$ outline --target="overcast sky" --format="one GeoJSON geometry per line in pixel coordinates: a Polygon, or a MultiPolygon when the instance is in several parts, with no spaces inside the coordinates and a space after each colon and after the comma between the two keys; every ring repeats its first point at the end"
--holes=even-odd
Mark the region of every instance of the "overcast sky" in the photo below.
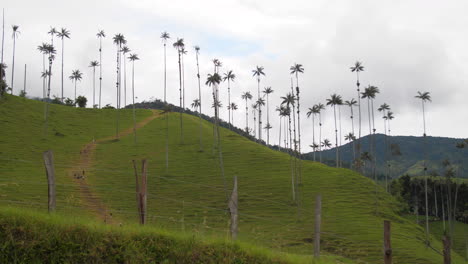
{"type": "MultiPolygon", "coordinates": [[[[163,97],[163,47],[159,34],[166,30],[171,36],[168,47],[168,101],[178,105],[178,87],[177,54],[171,44],[178,38],[184,38],[188,52],[185,58],[186,107],[198,96],[194,44],[201,47],[200,62],[202,82],[213,69],[211,60],[216,57],[224,63],[221,72],[232,70],[238,77],[232,85],[231,99],[239,105],[234,122],[236,126],[245,127],[245,105],[240,97],[242,92],[249,91],[256,97],[256,81],[252,76],[252,70],[258,65],[264,66],[266,75],[261,81],[261,87],[271,86],[274,92],[271,96],[271,141],[278,139],[278,116],[274,110],[290,87],[289,66],[300,62],[306,70],[300,77],[303,148],[307,152],[312,141],[312,121],[306,118],[306,109],[338,92],[346,100],[356,98],[355,75],[348,69],[357,60],[362,61],[366,70],[360,75],[363,87],[371,84],[379,87],[381,92],[376,99],[376,107],[385,102],[390,105],[395,115],[392,125],[393,135],[422,135],[421,103],[414,97],[418,91],[429,91],[434,101],[427,106],[427,124],[428,136],[467,137],[468,127],[467,81],[468,71],[468,2],[463,0],[379,1],[372,0],[364,1],[299,0],[287,1],[265,0],[233,0],[229,1],[203,0],[195,1],[163,0],[43,1],[7,0],[2,2],[6,13],[4,60],[8,65],[6,82],[11,83],[12,38],[11,24],[19,25],[20,34],[17,40],[14,90],[16,95],[23,86],[24,64],[28,64],[27,77],[27,91],[29,96],[41,96],[42,55],[37,51],[37,46],[50,40],[48,33],[51,26],[58,28],[64,27],[70,30],[72,38],[65,41],[65,97],[73,97],[73,85],[68,77],[73,69],[80,69],[84,74],[82,82],[78,83],[78,94],[87,96],[90,106],[92,99],[92,68],[88,68],[90,61],[99,59],[97,32],[102,28],[108,36],[103,41],[103,105],[109,103],[115,105],[115,80],[116,48],[112,42],[112,36],[118,33],[124,34],[133,53],[139,54],[141,60],[136,63],[135,85],[137,101],[163,97]]],[[[324,136],[333,142],[333,110],[328,106],[323,116],[324,136]]],[[[60,96],[60,54],[53,66],[52,94],[60,96]]],[[[202,86],[203,99],[205,113],[212,114],[210,88],[202,86]]],[[[348,107],[342,107],[342,135],[351,131],[348,107]]],[[[377,133],[383,133],[383,121],[380,113],[375,112],[377,133]]],[[[367,105],[363,104],[363,131],[367,131],[367,105]]],[[[221,86],[223,106],[227,105],[227,84],[221,86]]],[[[221,110],[221,117],[227,121],[227,108],[221,110]]],[[[61,45],[56,41],[57,52],[61,53],[61,45]]]]}

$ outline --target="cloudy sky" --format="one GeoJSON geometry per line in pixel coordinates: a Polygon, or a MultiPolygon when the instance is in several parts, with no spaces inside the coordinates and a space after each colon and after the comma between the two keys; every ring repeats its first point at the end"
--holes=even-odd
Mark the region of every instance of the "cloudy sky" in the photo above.
{"type": "MultiPolygon", "coordinates": [[[[287,1],[265,0],[234,0],[164,1],[160,0],[44,1],[6,0],[3,4],[6,14],[5,45],[4,61],[8,64],[7,83],[11,84],[12,37],[11,24],[19,25],[20,34],[17,40],[14,91],[16,95],[23,86],[24,65],[28,64],[27,77],[27,91],[29,96],[41,96],[42,55],[37,51],[37,45],[51,40],[47,33],[51,26],[58,28],[65,27],[71,31],[71,39],[65,41],[65,97],[73,97],[73,85],[68,77],[73,69],[80,69],[84,74],[82,82],[78,83],[78,93],[92,101],[92,69],[88,67],[91,60],[98,60],[98,30],[103,29],[108,36],[103,41],[103,104],[115,104],[115,72],[116,48],[112,42],[112,35],[123,33],[128,41],[128,47],[142,59],[136,63],[135,85],[137,101],[163,97],[163,46],[159,36],[162,31],[168,31],[172,38],[168,47],[168,101],[178,104],[178,87],[177,54],[172,45],[176,38],[184,38],[188,52],[185,58],[186,100],[187,107],[198,96],[194,44],[201,47],[200,62],[202,81],[213,69],[211,60],[216,57],[223,62],[222,72],[233,70],[237,77],[232,87],[232,100],[240,106],[233,120],[238,127],[245,127],[245,105],[240,97],[242,92],[249,91],[256,95],[256,82],[251,73],[257,64],[264,67],[266,75],[261,81],[261,87],[271,86],[274,91],[270,100],[272,131],[271,141],[277,140],[278,117],[274,109],[290,88],[289,67],[295,63],[302,63],[306,71],[300,75],[303,147],[307,151],[312,141],[312,121],[305,116],[306,109],[319,102],[323,102],[334,93],[342,95],[345,100],[356,98],[355,77],[348,68],[357,60],[362,61],[365,67],[360,79],[363,86],[371,84],[379,87],[381,92],[376,99],[376,106],[387,102],[395,114],[391,132],[396,135],[422,135],[421,103],[414,97],[418,91],[429,91],[434,101],[427,106],[427,126],[429,136],[467,137],[468,127],[467,81],[468,71],[468,1],[409,0],[369,1],[297,0],[287,1]]],[[[323,115],[324,137],[333,139],[333,111],[329,106],[323,115]]],[[[52,94],[59,96],[60,86],[59,55],[53,68],[52,94]]],[[[342,133],[351,132],[348,107],[342,107],[342,133]]],[[[210,102],[210,87],[202,86],[203,102],[210,102]]],[[[227,105],[227,84],[221,86],[223,106],[227,105]]],[[[377,112],[376,129],[383,134],[383,120],[377,112]]],[[[363,130],[368,132],[366,115],[363,111],[363,130]]],[[[212,113],[209,104],[203,106],[204,113],[212,113]]],[[[227,120],[227,108],[220,114],[227,120]]],[[[56,40],[57,49],[60,54],[61,46],[56,40]]]]}

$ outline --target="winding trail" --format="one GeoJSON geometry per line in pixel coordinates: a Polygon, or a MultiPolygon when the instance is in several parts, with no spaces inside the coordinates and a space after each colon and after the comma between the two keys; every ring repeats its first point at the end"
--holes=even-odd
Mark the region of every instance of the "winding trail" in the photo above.
{"type": "MultiPolygon", "coordinates": [[[[74,162],[72,167],[68,171],[68,175],[72,178],[73,182],[79,190],[80,199],[83,207],[99,219],[110,224],[114,223],[112,219],[112,214],[109,213],[105,205],[97,194],[93,192],[90,185],[86,179],[86,172],[90,170],[93,163],[97,144],[113,140],[117,140],[117,136],[113,136],[91,141],[81,148],[79,158],[74,162]]],[[[152,110],[152,115],[136,124],[136,129],[142,128],[150,122],[160,116],[159,112],[155,110],[152,110]]],[[[133,126],[119,132],[119,137],[127,136],[133,133],[133,126]]]]}

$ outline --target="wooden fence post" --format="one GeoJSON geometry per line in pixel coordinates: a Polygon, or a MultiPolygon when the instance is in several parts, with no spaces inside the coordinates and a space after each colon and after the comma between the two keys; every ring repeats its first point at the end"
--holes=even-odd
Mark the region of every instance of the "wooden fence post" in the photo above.
{"type": "Polygon", "coordinates": [[[147,199],[147,160],[143,158],[142,163],[142,173],[141,188],[140,192],[141,210],[141,224],[145,224],[146,223],[147,199]]]}
{"type": "Polygon", "coordinates": [[[443,244],[443,250],[444,260],[444,264],[450,264],[451,262],[451,243],[450,238],[448,235],[444,235],[443,240],[442,238],[443,244]]]}
{"type": "Polygon", "coordinates": [[[237,183],[237,176],[235,176],[234,179],[234,185],[232,193],[229,202],[229,207],[231,218],[230,229],[231,233],[231,237],[234,241],[235,240],[237,239],[238,227],[238,197],[237,188],[238,190],[237,183]]]}
{"type": "Polygon", "coordinates": [[[316,197],[315,210],[315,224],[314,243],[314,257],[319,259],[320,255],[320,242],[321,222],[321,215],[322,201],[321,196],[319,193],[316,197]]]}
{"type": "Polygon", "coordinates": [[[53,152],[50,150],[43,152],[43,158],[46,170],[47,179],[48,183],[48,211],[49,213],[55,211],[56,205],[56,199],[55,178],[55,172],[54,165],[53,152]]]}
{"type": "Polygon", "coordinates": [[[146,215],[147,193],[147,162],[144,158],[142,161],[142,169],[141,184],[140,182],[138,174],[137,166],[135,160],[132,161],[133,163],[134,172],[136,181],[136,196],[138,212],[138,216],[140,224],[144,225],[146,221],[146,215]]]}
{"type": "Polygon", "coordinates": [[[391,238],[391,222],[387,220],[384,220],[384,264],[391,264],[392,262],[392,257],[391,238]]]}

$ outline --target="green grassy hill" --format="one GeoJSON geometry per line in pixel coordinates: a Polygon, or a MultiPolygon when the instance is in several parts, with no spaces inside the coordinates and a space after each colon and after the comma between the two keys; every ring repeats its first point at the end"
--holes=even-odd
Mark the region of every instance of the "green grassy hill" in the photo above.
{"type": "MultiPolygon", "coordinates": [[[[135,180],[133,173],[132,160],[148,159],[148,221],[150,225],[178,232],[222,239],[228,236],[229,225],[226,198],[232,187],[233,176],[237,176],[239,183],[239,241],[268,247],[276,251],[311,255],[313,246],[314,219],[313,212],[315,196],[320,193],[323,197],[322,246],[324,255],[336,254],[348,257],[359,263],[376,263],[382,260],[382,232],[383,220],[392,220],[392,243],[395,255],[394,263],[439,263],[442,258],[438,253],[424,245],[424,233],[421,227],[399,216],[399,206],[395,199],[374,185],[372,181],[349,170],[331,168],[325,165],[308,161],[301,162],[303,170],[298,202],[292,200],[290,168],[290,157],[284,153],[274,151],[227,130],[221,128],[221,133],[224,167],[228,189],[226,193],[220,171],[218,150],[213,148],[213,128],[211,123],[202,121],[203,151],[199,150],[199,122],[196,116],[183,115],[184,140],[181,144],[179,113],[169,114],[169,168],[166,173],[165,154],[166,122],[164,117],[156,118],[137,131],[137,146],[132,135],[123,136],[119,141],[110,139],[97,142],[91,153],[80,154],[80,149],[94,138],[107,138],[115,133],[115,111],[67,108],[63,106],[53,106],[51,134],[45,140],[40,134],[42,127],[42,103],[8,96],[5,101],[0,101],[0,124],[6,125],[0,146],[0,168],[2,172],[0,183],[0,204],[21,204],[42,208],[46,208],[46,189],[44,171],[41,160],[42,151],[50,148],[55,151],[59,182],[58,189],[59,211],[65,211],[69,214],[79,214],[92,211],[113,223],[127,225],[136,222],[135,180]],[[86,171],[86,179],[81,183],[74,180],[69,171],[78,169],[86,171]],[[103,206],[93,205],[102,202],[103,206]]],[[[123,110],[121,114],[122,127],[131,127],[131,110],[123,110]]],[[[140,121],[152,115],[150,111],[140,110],[137,116],[140,121]]],[[[441,244],[438,237],[431,237],[431,245],[441,251],[441,244]]],[[[454,254],[454,263],[461,263],[461,257],[454,254]]]]}

